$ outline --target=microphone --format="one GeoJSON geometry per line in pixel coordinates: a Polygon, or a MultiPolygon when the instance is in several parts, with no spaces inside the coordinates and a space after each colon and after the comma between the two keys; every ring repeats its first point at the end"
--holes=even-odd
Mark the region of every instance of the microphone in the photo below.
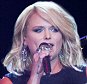
{"type": "MultiPolygon", "coordinates": [[[[50,55],[46,56],[45,56],[42,61],[43,65],[43,68],[46,75],[49,76],[51,71],[50,56],[50,55]]],[[[53,45],[52,45],[48,43],[43,42],[43,44],[42,42],[39,46],[39,51],[41,51],[45,50],[49,52],[53,45]]]]}

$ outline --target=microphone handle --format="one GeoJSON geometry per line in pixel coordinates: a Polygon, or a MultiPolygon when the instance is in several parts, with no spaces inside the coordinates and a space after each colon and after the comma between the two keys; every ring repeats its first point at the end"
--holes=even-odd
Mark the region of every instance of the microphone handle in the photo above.
{"type": "Polygon", "coordinates": [[[50,75],[51,70],[50,57],[49,55],[44,57],[42,63],[43,61],[43,65],[44,71],[46,75],[50,75]]]}

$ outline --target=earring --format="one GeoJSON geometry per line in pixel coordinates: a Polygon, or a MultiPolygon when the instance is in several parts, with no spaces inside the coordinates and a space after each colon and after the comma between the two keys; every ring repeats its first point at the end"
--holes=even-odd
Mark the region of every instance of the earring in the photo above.
{"type": "Polygon", "coordinates": [[[64,61],[64,56],[62,50],[58,53],[60,54],[58,55],[61,61],[64,61]]]}
{"type": "Polygon", "coordinates": [[[22,61],[25,62],[26,61],[28,57],[28,53],[29,49],[28,46],[23,44],[22,50],[21,51],[22,61]]]}

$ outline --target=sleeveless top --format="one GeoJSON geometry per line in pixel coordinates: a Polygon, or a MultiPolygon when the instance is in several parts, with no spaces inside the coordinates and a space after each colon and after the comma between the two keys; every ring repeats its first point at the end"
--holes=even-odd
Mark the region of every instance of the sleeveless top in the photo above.
{"type": "MultiPolygon", "coordinates": [[[[84,67],[82,68],[82,72],[77,71],[72,68],[68,67],[64,67],[61,71],[55,74],[51,74],[50,76],[45,76],[47,75],[42,76],[40,83],[41,84],[87,84],[86,69],[86,67],[84,67]]],[[[29,81],[30,74],[29,76],[30,72],[27,72],[23,73],[23,75],[19,76],[18,76],[11,73],[6,74],[5,77],[7,77],[11,80],[13,84],[27,84],[28,79],[29,81]]]]}

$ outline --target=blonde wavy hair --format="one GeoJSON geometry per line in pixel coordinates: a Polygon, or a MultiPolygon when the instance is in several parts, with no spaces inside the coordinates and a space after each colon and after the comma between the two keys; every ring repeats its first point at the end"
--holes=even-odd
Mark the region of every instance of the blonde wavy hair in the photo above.
{"type": "Polygon", "coordinates": [[[61,63],[66,66],[69,66],[75,69],[78,69],[76,68],[85,64],[85,63],[83,59],[82,52],[80,44],[80,41],[77,29],[77,26],[75,21],[74,18],[59,5],[51,1],[39,1],[25,8],[24,10],[19,16],[16,22],[14,29],[13,43],[11,51],[9,52],[5,58],[4,63],[3,61],[4,66],[6,66],[8,71],[16,74],[21,74],[19,73],[25,71],[23,70],[31,69],[32,61],[32,55],[31,57],[30,52],[28,57],[26,61],[27,62],[24,62],[20,59],[22,58],[20,54],[21,52],[21,50],[23,46],[23,41],[26,34],[26,27],[27,29],[26,24],[28,19],[29,20],[33,13],[36,12],[43,18],[52,24],[52,25],[57,26],[62,34],[63,38],[62,51],[61,49],[62,53],[62,54],[59,55],[61,63]],[[44,16],[41,14],[45,14],[44,16]],[[38,12],[40,11],[41,13],[38,12]]]}

